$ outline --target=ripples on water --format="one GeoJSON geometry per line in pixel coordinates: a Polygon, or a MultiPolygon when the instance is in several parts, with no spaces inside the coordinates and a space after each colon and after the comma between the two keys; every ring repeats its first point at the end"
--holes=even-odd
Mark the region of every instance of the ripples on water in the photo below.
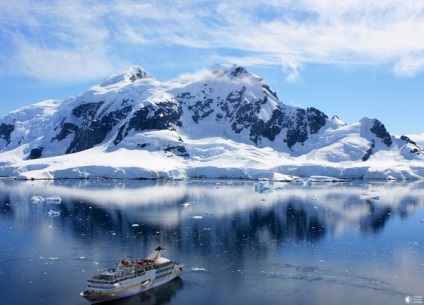
{"type": "Polygon", "coordinates": [[[113,302],[108,304],[405,304],[405,297],[423,295],[424,265],[424,183],[367,183],[358,182],[313,184],[285,183],[263,184],[247,181],[64,181],[43,181],[23,182],[0,180],[0,299],[6,304],[90,304],[78,295],[85,287],[85,280],[98,270],[112,265],[116,259],[123,257],[144,257],[159,244],[166,248],[164,256],[186,263],[186,271],[180,279],[148,293],[113,302]]]}

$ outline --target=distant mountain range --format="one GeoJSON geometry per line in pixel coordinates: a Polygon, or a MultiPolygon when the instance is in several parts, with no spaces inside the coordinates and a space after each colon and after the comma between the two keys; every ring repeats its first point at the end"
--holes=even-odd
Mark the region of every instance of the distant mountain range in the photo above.
{"type": "Polygon", "coordinates": [[[406,136],[397,137],[390,134],[378,119],[364,118],[349,126],[336,116],[329,118],[324,112],[312,107],[304,109],[287,105],[279,100],[276,93],[259,77],[236,65],[216,65],[210,68],[163,83],[139,66],[133,66],[104,80],[80,95],[63,101],[48,100],[13,111],[0,120],[0,176],[15,177],[23,179],[92,178],[143,178],[147,179],[220,178],[226,178],[294,180],[298,178],[333,179],[422,179],[424,175],[424,149],[406,136]]]}

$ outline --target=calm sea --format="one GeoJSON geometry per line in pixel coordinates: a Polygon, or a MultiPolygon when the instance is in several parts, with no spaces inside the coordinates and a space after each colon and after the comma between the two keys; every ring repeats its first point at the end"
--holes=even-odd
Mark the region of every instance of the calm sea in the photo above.
{"type": "Polygon", "coordinates": [[[99,270],[110,267],[120,258],[143,258],[159,245],[165,248],[163,256],[186,264],[186,269],[181,278],[147,293],[127,298],[110,304],[262,304],[338,304],[392,304],[423,303],[424,287],[424,182],[367,183],[358,182],[310,184],[294,183],[257,184],[251,181],[152,181],[94,180],[26,181],[0,180],[0,304],[48,304],[81,305],[89,303],[78,294],[85,289],[85,281],[99,270]]]}

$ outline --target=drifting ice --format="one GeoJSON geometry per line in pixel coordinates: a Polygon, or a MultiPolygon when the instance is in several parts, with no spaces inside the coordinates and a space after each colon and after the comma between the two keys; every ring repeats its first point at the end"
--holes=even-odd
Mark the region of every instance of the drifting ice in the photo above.
{"type": "Polygon", "coordinates": [[[362,200],[379,200],[379,196],[362,195],[361,195],[360,198],[362,200]]]}
{"type": "Polygon", "coordinates": [[[52,195],[54,196],[48,197],[46,198],[46,202],[49,203],[51,203],[60,204],[62,199],[61,198],[61,197],[57,195],[52,195]]]}
{"type": "Polygon", "coordinates": [[[50,210],[48,213],[48,215],[53,217],[54,216],[59,216],[60,214],[60,212],[58,211],[50,210]]]}
{"type": "Polygon", "coordinates": [[[45,199],[41,196],[32,196],[31,199],[32,203],[39,203],[44,201],[45,199]]]}

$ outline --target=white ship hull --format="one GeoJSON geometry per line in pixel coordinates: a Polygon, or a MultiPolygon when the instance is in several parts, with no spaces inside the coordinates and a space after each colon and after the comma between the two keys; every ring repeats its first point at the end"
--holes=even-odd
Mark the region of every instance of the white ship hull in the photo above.
{"type": "Polygon", "coordinates": [[[137,284],[127,287],[123,287],[118,290],[103,290],[103,292],[99,294],[88,295],[84,295],[81,292],[81,295],[93,304],[109,301],[134,295],[151,289],[166,283],[174,279],[178,276],[180,272],[178,272],[165,277],[146,284],[142,280],[137,286],[137,284]]]}
{"type": "Polygon", "coordinates": [[[87,290],[79,294],[93,304],[131,296],[151,289],[166,283],[176,278],[183,270],[183,265],[171,261],[163,258],[159,254],[162,249],[159,246],[157,254],[142,261],[129,261],[123,260],[113,269],[98,274],[89,279],[87,285],[87,290]]]}

